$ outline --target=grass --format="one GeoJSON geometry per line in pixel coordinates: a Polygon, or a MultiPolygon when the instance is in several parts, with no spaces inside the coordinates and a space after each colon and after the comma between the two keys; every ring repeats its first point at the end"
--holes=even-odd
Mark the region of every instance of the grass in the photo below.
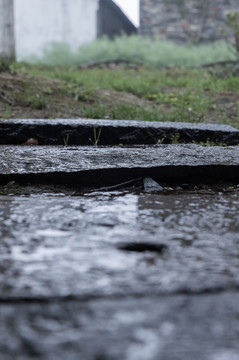
{"type": "Polygon", "coordinates": [[[6,59],[2,57],[0,57],[0,72],[8,71],[10,68],[11,63],[10,60],[6,59]]]}
{"type": "Polygon", "coordinates": [[[230,72],[221,71],[213,72],[209,70],[200,68],[184,69],[177,68],[163,69],[157,69],[147,66],[133,69],[125,67],[120,67],[114,70],[110,69],[78,69],[74,67],[56,67],[37,65],[29,65],[23,64],[18,66],[18,71],[25,75],[39,78],[39,82],[50,79],[53,85],[51,89],[45,86],[42,91],[37,89],[39,97],[34,96],[29,105],[35,108],[47,107],[47,102],[56,98],[65,94],[65,106],[68,102],[67,97],[71,98],[71,109],[73,109],[73,117],[80,116],[90,118],[128,119],[171,121],[187,121],[191,122],[208,121],[228,123],[238,126],[239,98],[239,77],[234,75],[230,72]],[[46,89],[50,93],[46,96],[46,89]],[[222,103],[228,99],[226,104],[222,103]]]}
{"type": "Polygon", "coordinates": [[[4,73],[2,83],[9,84],[9,95],[5,89],[6,97],[12,98],[14,103],[10,111],[6,111],[6,103],[3,108],[3,116],[7,117],[8,112],[10,117],[76,117],[118,119],[129,119],[161,121],[210,122],[226,123],[239,127],[238,119],[239,109],[239,77],[223,70],[215,72],[202,68],[182,69],[178,68],[158,69],[148,66],[133,69],[121,66],[116,69],[80,69],[73,67],[56,67],[37,65],[17,64],[14,75],[9,75],[4,79],[4,73]],[[17,113],[17,105],[21,107],[22,113],[17,113]]]}
{"type": "Polygon", "coordinates": [[[207,122],[230,124],[239,128],[239,76],[228,67],[203,68],[197,66],[202,63],[217,60],[232,59],[232,54],[225,44],[197,47],[183,47],[171,43],[135,37],[127,38],[123,37],[118,39],[114,43],[104,39],[80,49],[78,53],[72,55],[68,48],[56,47],[45,53],[45,61],[36,64],[24,63],[11,64],[10,69],[0,72],[0,117],[4,118],[17,117],[54,118],[58,117],[69,118],[82,117],[100,119],[119,119],[161,121],[207,122]],[[99,67],[87,68],[77,66],[83,62],[93,60],[101,53],[105,58],[122,57],[142,61],[144,65],[122,64],[100,68],[99,67]],[[171,68],[159,68],[154,65],[166,65],[173,64],[171,68]],[[4,103],[4,98],[11,99],[11,107],[4,103]],[[185,66],[179,68],[180,63],[185,66]],[[59,51],[63,51],[61,57],[59,51]]]}
{"type": "Polygon", "coordinates": [[[26,99],[29,104],[29,106],[33,109],[42,110],[40,109],[45,109],[47,106],[47,102],[46,98],[42,95],[36,94],[29,94],[26,99]]]}
{"type": "MultiPolygon", "coordinates": [[[[78,69],[74,67],[57,67],[20,64],[16,68],[23,73],[35,76],[42,76],[62,81],[67,83],[69,91],[73,92],[76,97],[79,93],[79,98],[83,97],[86,101],[98,88],[105,89],[110,89],[132,93],[136,95],[149,97],[153,95],[160,96],[160,90],[167,88],[187,90],[188,89],[194,88],[201,92],[208,91],[238,91],[239,87],[239,78],[229,72],[225,77],[223,74],[211,73],[203,68],[191,69],[182,69],[178,68],[162,69],[156,69],[153,67],[144,66],[138,71],[134,69],[129,69],[123,67],[117,70],[105,69],[78,69]]],[[[163,97],[163,93],[161,90],[161,97],[163,97]]]]}

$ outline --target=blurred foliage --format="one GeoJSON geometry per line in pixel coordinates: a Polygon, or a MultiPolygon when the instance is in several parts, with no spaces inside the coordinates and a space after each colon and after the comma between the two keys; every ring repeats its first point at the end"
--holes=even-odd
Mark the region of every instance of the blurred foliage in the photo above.
{"type": "Polygon", "coordinates": [[[173,42],[156,38],[155,39],[135,35],[131,36],[121,36],[112,41],[105,37],[97,40],[89,44],[80,47],[78,51],[72,52],[69,46],[65,44],[54,43],[50,45],[45,49],[44,54],[41,58],[32,57],[27,60],[33,63],[40,63],[49,65],[70,66],[75,66],[95,61],[118,60],[118,59],[158,66],[181,66],[185,67],[196,66],[211,62],[229,60],[235,60],[236,56],[229,50],[227,42],[217,42],[206,45],[179,45],[173,42]]]}
{"type": "Polygon", "coordinates": [[[0,72],[9,71],[10,69],[11,61],[5,58],[1,57],[0,58],[0,72]]]}
{"type": "Polygon", "coordinates": [[[239,12],[235,11],[228,13],[227,18],[228,23],[233,32],[234,42],[233,46],[234,46],[238,60],[239,60],[239,12]]]}

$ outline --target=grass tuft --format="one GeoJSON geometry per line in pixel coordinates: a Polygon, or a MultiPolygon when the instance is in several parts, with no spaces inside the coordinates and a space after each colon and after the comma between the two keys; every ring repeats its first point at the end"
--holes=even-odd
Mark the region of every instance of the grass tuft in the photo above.
{"type": "Polygon", "coordinates": [[[30,94],[32,95],[28,95],[27,100],[27,101],[29,105],[32,109],[41,110],[46,108],[47,107],[47,103],[46,98],[42,96],[37,94],[36,95],[30,94]]]}

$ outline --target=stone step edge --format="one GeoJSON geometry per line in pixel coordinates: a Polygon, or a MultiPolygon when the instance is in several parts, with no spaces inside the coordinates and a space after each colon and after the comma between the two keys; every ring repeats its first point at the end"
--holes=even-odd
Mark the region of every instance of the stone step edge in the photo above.
{"type": "Polygon", "coordinates": [[[182,142],[186,143],[193,142],[213,142],[228,145],[235,145],[239,144],[239,131],[231,126],[224,125],[196,123],[166,122],[158,122],[126,120],[95,120],[71,119],[67,120],[61,119],[51,120],[24,119],[20,120],[0,120],[0,144],[22,144],[31,138],[36,139],[39,145],[91,145],[99,134],[99,145],[113,145],[152,144],[161,143],[182,142]]]}

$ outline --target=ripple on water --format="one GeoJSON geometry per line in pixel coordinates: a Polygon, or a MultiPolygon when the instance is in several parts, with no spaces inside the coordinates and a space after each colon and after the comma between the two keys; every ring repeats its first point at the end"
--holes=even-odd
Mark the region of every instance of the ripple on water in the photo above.
{"type": "Polygon", "coordinates": [[[185,289],[198,291],[207,288],[213,288],[234,285],[239,285],[239,263],[238,236],[239,230],[238,193],[192,194],[131,194],[115,192],[111,193],[100,193],[77,197],[40,195],[11,197],[5,196],[0,198],[0,212],[1,256],[4,261],[2,268],[0,290],[8,294],[40,295],[44,291],[45,295],[74,294],[85,294],[165,292],[179,291],[185,289]],[[154,251],[152,246],[142,252],[134,251],[126,252],[117,245],[137,244],[155,244],[154,249],[162,243],[168,250],[162,252],[154,251]],[[16,274],[14,278],[8,276],[12,273],[16,274]]]}

